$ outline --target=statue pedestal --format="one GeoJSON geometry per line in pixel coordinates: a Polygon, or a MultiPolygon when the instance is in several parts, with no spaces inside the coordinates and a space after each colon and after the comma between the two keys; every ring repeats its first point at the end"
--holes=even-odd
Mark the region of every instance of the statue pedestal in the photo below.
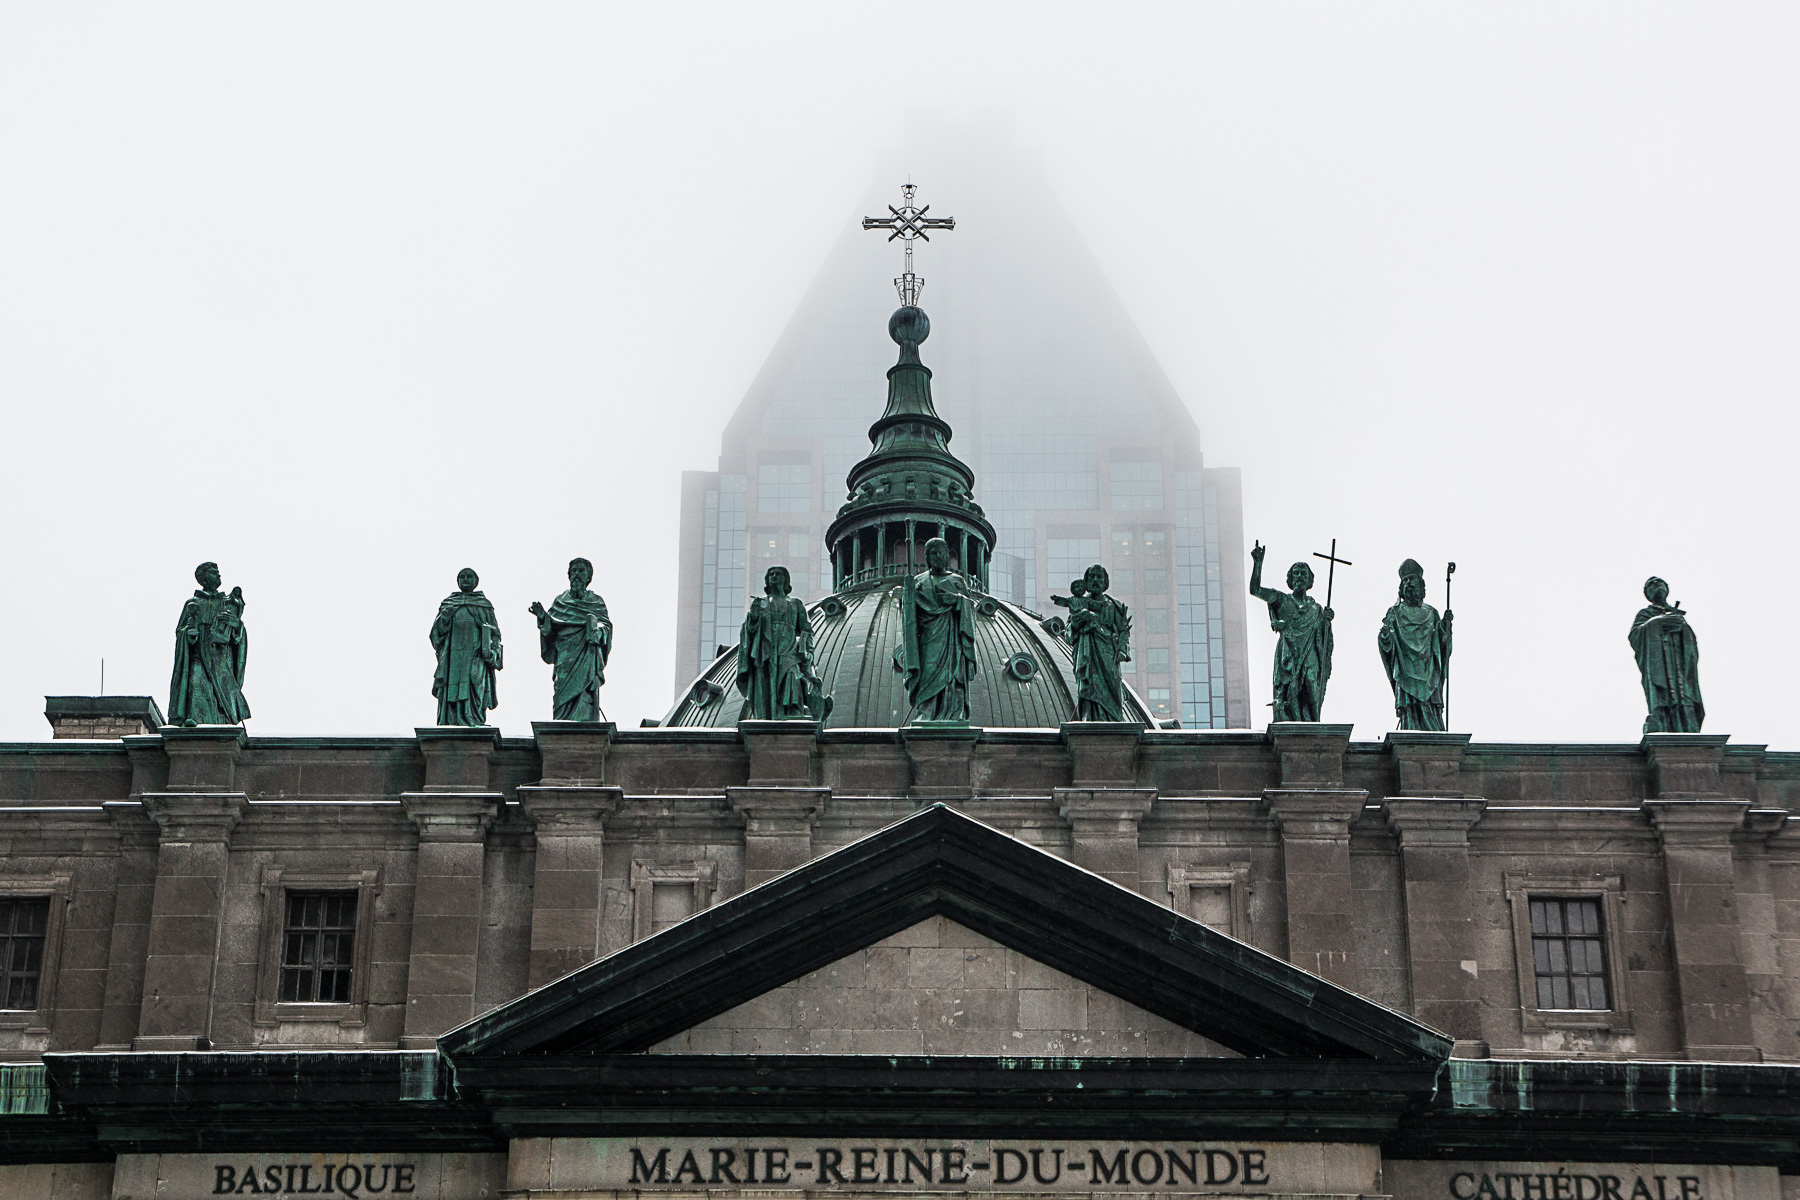
{"type": "Polygon", "coordinates": [[[1065,722],[1060,730],[1062,740],[1069,750],[1071,761],[1071,781],[1076,788],[1135,783],[1137,753],[1144,726],[1134,722],[1065,722]]]}
{"type": "Polygon", "coordinates": [[[1271,722],[1266,730],[1280,760],[1282,788],[1317,786],[1337,788],[1342,786],[1344,757],[1353,727],[1349,724],[1335,724],[1292,722],[1271,722]]]}
{"type": "Polygon", "coordinates": [[[604,782],[606,760],[617,728],[613,722],[533,721],[532,728],[540,756],[541,782],[585,786],[599,785],[604,782]]]}
{"type": "Polygon", "coordinates": [[[1462,797],[1460,763],[1472,735],[1430,731],[1389,731],[1384,740],[1394,764],[1398,778],[1397,796],[1455,799],[1462,797]]]}
{"type": "Polygon", "coordinates": [[[808,787],[816,782],[819,723],[809,720],[751,720],[740,721],[738,728],[749,758],[748,781],[753,787],[808,787]]]}
{"type": "Polygon", "coordinates": [[[973,755],[982,732],[981,728],[959,723],[941,722],[923,722],[902,727],[899,731],[912,769],[908,796],[922,801],[943,800],[967,800],[973,797],[972,772],[973,755]]]}
{"type": "Polygon", "coordinates": [[[491,762],[498,749],[500,735],[497,728],[485,726],[477,727],[432,726],[415,729],[425,763],[424,790],[428,792],[453,792],[484,793],[489,791],[491,762]]]}
{"type": "Polygon", "coordinates": [[[1643,735],[1641,743],[1650,769],[1655,796],[1664,799],[1719,797],[1724,793],[1721,765],[1729,735],[1698,733],[1649,733],[1643,735]]]}
{"type": "Polygon", "coordinates": [[[246,738],[244,727],[235,725],[204,725],[195,727],[163,726],[158,733],[170,764],[166,790],[173,792],[229,792],[235,790],[235,767],[246,738]]]}

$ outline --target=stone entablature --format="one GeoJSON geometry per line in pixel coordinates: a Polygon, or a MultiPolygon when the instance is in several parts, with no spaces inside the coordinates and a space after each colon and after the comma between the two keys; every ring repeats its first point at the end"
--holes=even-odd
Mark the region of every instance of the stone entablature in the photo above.
{"type": "Polygon", "coordinates": [[[936,799],[1164,904],[1223,914],[1227,933],[1454,1034],[1468,1053],[1800,1060],[1800,840],[1787,813],[1800,806],[1800,757],[1707,735],[1654,735],[1638,745],[1486,745],[1448,734],[1392,734],[1383,742],[1353,742],[1349,726],[1279,726],[1265,733],[1084,728],[974,731],[950,748],[894,730],[618,730],[605,724],[541,723],[531,739],[425,729],[413,738],[245,738],[238,729],[172,730],[118,740],[0,745],[0,892],[53,898],[51,1009],[0,1020],[0,1054],[27,1060],[49,1049],[298,1046],[425,1047],[444,1029],[648,934],[664,919],[642,910],[667,890],[674,915],[726,899],[882,828],[936,799]],[[362,894],[355,998],[318,1021],[270,998],[277,889],[323,880],[362,894]],[[1594,899],[1605,915],[1610,1009],[1570,1014],[1535,1004],[1526,922],[1532,894],[1594,899]]]}

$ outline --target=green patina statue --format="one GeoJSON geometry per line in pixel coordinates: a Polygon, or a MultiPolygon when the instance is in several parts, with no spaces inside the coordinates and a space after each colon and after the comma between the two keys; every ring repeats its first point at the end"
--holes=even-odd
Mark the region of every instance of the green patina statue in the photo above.
{"type": "Polygon", "coordinates": [[[1250,593],[1268,604],[1271,628],[1279,634],[1273,669],[1273,722],[1318,722],[1331,670],[1334,612],[1306,594],[1315,582],[1311,567],[1304,562],[1294,562],[1286,575],[1291,594],[1260,586],[1265,547],[1256,542],[1253,549],[1253,565],[1249,587],[1250,593]]]}
{"type": "Polygon", "coordinates": [[[1441,617],[1435,608],[1425,603],[1426,587],[1422,566],[1410,558],[1400,566],[1399,602],[1388,609],[1378,636],[1378,647],[1393,693],[1399,730],[1442,731],[1446,729],[1444,692],[1452,646],[1452,613],[1446,610],[1441,617]]]}
{"type": "Polygon", "coordinates": [[[437,724],[441,726],[484,726],[488,710],[497,706],[496,672],[503,668],[503,648],[494,608],[480,591],[475,590],[480,580],[474,568],[465,568],[457,574],[459,591],[444,599],[428,634],[438,660],[431,693],[438,699],[437,724]]]}
{"type": "Polygon", "coordinates": [[[1125,719],[1120,662],[1130,661],[1131,620],[1128,607],[1106,593],[1111,583],[1106,568],[1097,564],[1088,568],[1082,579],[1071,584],[1071,597],[1053,597],[1053,603],[1070,609],[1068,635],[1074,658],[1074,670],[1079,686],[1077,719],[1081,721],[1121,721],[1125,719]]]}
{"type": "Polygon", "coordinates": [[[241,587],[234,587],[228,597],[220,592],[221,577],[217,563],[203,562],[195,571],[195,580],[202,586],[186,601],[177,625],[174,668],[171,683],[168,717],[170,723],[190,727],[202,724],[240,724],[252,714],[241,692],[247,658],[247,633],[241,620],[244,603],[241,587]]]}
{"type": "Polygon", "coordinates": [[[967,580],[949,569],[950,555],[946,540],[934,537],[924,547],[928,570],[905,579],[902,596],[902,643],[896,657],[906,674],[909,699],[913,707],[911,722],[967,723],[970,716],[968,685],[977,670],[974,642],[974,611],[967,580]]]}
{"type": "Polygon", "coordinates": [[[586,558],[573,558],[568,567],[569,589],[557,597],[548,611],[537,601],[529,607],[539,626],[541,658],[554,668],[553,716],[556,720],[597,721],[599,714],[598,692],[604,681],[604,668],[611,649],[613,630],[603,598],[588,589],[593,577],[593,567],[586,558]]]}
{"type": "Polygon", "coordinates": [[[1637,661],[1648,710],[1642,732],[1701,732],[1705,712],[1697,675],[1697,640],[1680,605],[1668,603],[1669,585],[1654,575],[1644,584],[1644,595],[1650,603],[1638,612],[1628,636],[1637,661]]]}
{"type": "Polygon", "coordinates": [[[813,631],[804,602],[793,598],[790,571],[784,566],[771,566],[765,573],[765,597],[753,599],[740,630],[736,682],[745,699],[743,718],[772,720],[795,719],[823,720],[829,711],[830,700],[821,695],[822,682],[812,673],[813,631]]]}

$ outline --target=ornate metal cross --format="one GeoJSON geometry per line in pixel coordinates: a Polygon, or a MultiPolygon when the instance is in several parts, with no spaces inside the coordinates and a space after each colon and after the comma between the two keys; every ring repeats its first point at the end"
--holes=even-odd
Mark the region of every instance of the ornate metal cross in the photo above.
{"type": "Polygon", "coordinates": [[[1314,556],[1328,561],[1330,565],[1328,569],[1328,591],[1326,607],[1330,609],[1335,570],[1335,566],[1340,564],[1345,566],[1354,565],[1348,560],[1341,559],[1336,557],[1336,539],[1332,538],[1330,553],[1314,552],[1314,556]]]}
{"type": "Polygon", "coordinates": [[[889,240],[903,239],[905,255],[905,269],[903,275],[894,281],[903,303],[908,306],[916,305],[924,280],[913,273],[913,252],[915,239],[930,240],[927,230],[952,230],[955,226],[954,218],[934,218],[927,216],[930,207],[917,208],[913,202],[917,186],[909,182],[902,186],[904,206],[897,208],[888,205],[891,216],[887,218],[864,217],[862,224],[864,230],[890,230],[889,240]]]}

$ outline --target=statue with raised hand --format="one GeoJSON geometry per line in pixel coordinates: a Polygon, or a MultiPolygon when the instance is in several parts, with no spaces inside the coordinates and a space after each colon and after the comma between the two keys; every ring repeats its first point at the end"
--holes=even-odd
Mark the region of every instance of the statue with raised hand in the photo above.
{"type": "Polygon", "coordinates": [[[457,574],[458,591],[443,600],[428,636],[438,660],[431,693],[438,699],[437,725],[483,727],[488,710],[497,706],[496,672],[503,668],[503,646],[493,606],[477,588],[479,580],[476,570],[466,567],[457,574]]]}
{"type": "Polygon", "coordinates": [[[1444,689],[1452,646],[1452,613],[1447,610],[1440,616],[1435,608],[1425,603],[1426,586],[1421,565],[1409,558],[1400,567],[1399,601],[1388,610],[1378,636],[1378,649],[1393,692],[1399,730],[1444,731],[1444,689]]]}
{"type": "Polygon", "coordinates": [[[737,687],[745,698],[744,717],[754,720],[817,719],[813,693],[818,689],[812,666],[813,632],[804,602],[793,598],[790,571],[784,566],[771,566],[765,573],[765,596],[753,599],[740,630],[737,661],[737,687]]]}
{"type": "Polygon", "coordinates": [[[1654,575],[1644,584],[1644,594],[1649,604],[1638,612],[1628,636],[1637,661],[1648,710],[1642,732],[1701,732],[1705,712],[1697,677],[1697,640],[1680,605],[1668,603],[1669,585],[1654,575]]]}
{"type": "Polygon", "coordinates": [[[1081,721],[1121,721],[1125,719],[1120,663],[1130,660],[1130,609],[1107,593],[1111,580],[1104,566],[1096,564],[1085,571],[1080,592],[1068,601],[1071,612],[1069,634],[1073,650],[1074,670],[1079,686],[1077,719],[1081,721]]]}
{"type": "Polygon", "coordinates": [[[539,624],[541,658],[554,668],[553,716],[556,720],[597,721],[599,713],[598,692],[604,681],[604,669],[612,645],[613,629],[603,598],[589,589],[594,570],[588,559],[577,557],[570,562],[568,570],[569,589],[559,595],[548,610],[536,601],[529,607],[539,624]]]}
{"type": "Polygon", "coordinates": [[[195,570],[195,579],[201,586],[185,603],[177,625],[174,667],[167,718],[173,724],[193,727],[202,724],[240,724],[252,714],[241,691],[247,659],[247,633],[242,621],[244,602],[241,587],[234,587],[228,596],[220,592],[222,581],[217,563],[204,562],[195,570]]]}
{"type": "Polygon", "coordinates": [[[1303,561],[1292,564],[1285,579],[1292,594],[1260,586],[1265,548],[1258,541],[1254,546],[1249,592],[1268,605],[1271,629],[1279,634],[1272,675],[1274,699],[1273,722],[1318,722],[1330,674],[1333,648],[1333,609],[1321,606],[1307,594],[1316,581],[1311,567],[1303,561]]]}
{"type": "Polygon", "coordinates": [[[949,546],[943,538],[931,538],[924,549],[928,570],[904,579],[902,597],[902,644],[896,656],[906,675],[909,700],[913,707],[912,721],[967,722],[970,717],[968,685],[976,672],[974,637],[974,609],[965,577],[950,570],[949,546]]]}

